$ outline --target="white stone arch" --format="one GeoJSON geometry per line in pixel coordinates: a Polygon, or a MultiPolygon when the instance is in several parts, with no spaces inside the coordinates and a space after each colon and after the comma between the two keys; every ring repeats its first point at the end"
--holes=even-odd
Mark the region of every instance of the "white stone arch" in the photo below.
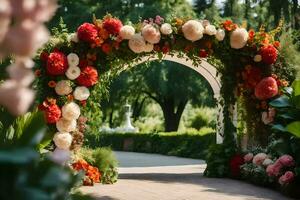
{"type": "MultiPolygon", "coordinates": [[[[220,94],[221,86],[221,82],[219,74],[216,68],[212,65],[205,60],[207,59],[202,59],[201,65],[197,66],[194,65],[192,60],[186,56],[179,55],[176,53],[172,55],[168,54],[167,54],[161,59],[164,60],[170,61],[181,64],[194,70],[207,80],[212,89],[214,94],[214,98],[216,99],[217,103],[218,111],[218,115],[216,120],[217,122],[216,138],[216,142],[219,144],[223,142],[224,133],[223,120],[223,112],[221,104],[220,104],[222,96],[220,94]]],[[[134,64],[134,65],[138,65],[147,62],[151,61],[160,60],[158,56],[156,55],[150,55],[137,60],[134,64]]]]}

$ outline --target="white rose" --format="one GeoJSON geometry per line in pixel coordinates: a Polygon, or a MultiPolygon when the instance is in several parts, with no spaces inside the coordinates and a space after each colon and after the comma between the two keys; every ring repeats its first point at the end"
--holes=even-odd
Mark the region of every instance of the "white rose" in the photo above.
{"type": "Polygon", "coordinates": [[[83,86],[80,86],[76,87],[73,94],[75,99],[80,101],[87,100],[90,95],[90,92],[88,88],[83,86]]]}
{"type": "Polygon", "coordinates": [[[201,22],[204,28],[209,25],[210,25],[210,22],[207,20],[202,20],[201,22]]]}
{"type": "Polygon", "coordinates": [[[79,64],[79,59],[78,55],[74,53],[69,53],[71,54],[68,54],[67,58],[69,66],[71,67],[72,66],[78,66],[79,64]]]}
{"type": "Polygon", "coordinates": [[[73,80],[74,80],[80,76],[81,71],[79,67],[75,66],[70,66],[67,70],[65,74],[66,75],[68,79],[73,80]]]}
{"type": "Polygon", "coordinates": [[[122,38],[123,39],[127,39],[127,40],[131,39],[131,37],[135,34],[135,30],[134,27],[133,27],[129,25],[126,25],[122,27],[119,33],[119,34],[122,38]]]}
{"type": "Polygon", "coordinates": [[[68,119],[66,120],[71,120],[78,119],[80,115],[80,108],[76,103],[72,102],[65,104],[62,108],[62,114],[63,118],[68,119]]]}
{"type": "Polygon", "coordinates": [[[142,31],[142,35],[146,41],[152,44],[156,44],[159,43],[161,36],[160,31],[152,25],[148,24],[147,25],[143,27],[142,31]]]}
{"type": "Polygon", "coordinates": [[[76,126],[77,126],[76,120],[69,120],[64,118],[60,118],[59,121],[56,122],[56,127],[59,132],[71,132],[76,130],[76,126]]]}
{"type": "Polygon", "coordinates": [[[217,32],[216,28],[214,27],[216,26],[211,25],[207,25],[205,28],[205,34],[210,35],[215,35],[217,32]]]}
{"type": "Polygon", "coordinates": [[[72,143],[72,137],[70,133],[64,132],[57,132],[54,136],[53,140],[56,146],[61,149],[68,150],[70,147],[72,143]]]}
{"type": "Polygon", "coordinates": [[[262,56],[258,54],[259,55],[255,55],[254,60],[256,62],[261,62],[262,60],[262,56]]]}
{"type": "Polygon", "coordinates": [[[69,41],[71,41],[77,43],[79,42],[78,35],[77,37],[77,33],[71,33],[68,37],[69,41]]]}
{"type": "Polygon", "coordinates": [[[169,35],[173,32],[172,27],[169,23],[165,23],[163,24],[162,24],[160,29],[161,33],[165,35],[169,35]]]}
{"type": "Polygon", "coordinates": [[[274,163],[273,162],[271,159],[267,158],[263,161],[262,165],[263,163],[263,166],[267,166],[274,163]]]}
{"type": "Polygon", "coordinates": [[[145,46],[144,50],[145,52],[149,52],[153,51],[154,45],[149,43],[148,42],[145,46]]]}
{"type": "Polygon", "coordinates": [[[128,43],[129,48],[134,52],[137,53],[142,53],[144,51],[146,44],[145,39],[140,35],[142,34],[136,34],[132,36],[128,43]]]}
{"type": "Polygon", "coordinates": [[[202,38],[203,36],[204,29],[201,22],[194,20],[189,20],[182,26],[182,30],[185,38],[188,40],[192,41],[196,41],[202,38]]]}
{"type": "Polygon", "coordinates": [[[58,82],[55,87],[55,90],[58,95],[62,96],[70,94],[72,91],[72,89],[70,81],[66,80],[62,80],[58,82]]]}
{"type": "Polygon", "coordinates": [[[248,37],[248,33],[246,29],[242,28],[238,28],[232,32],[230,38],[230,44],[232,48],[236,49],[240,49],[244,47],[247,43],[248,37]]]}
{"type": "Polygon", "coordinates": [[[218,41],[223,41],[225,37],[225,31],[222,29],[218,29],[215,36],[218,41]]]}

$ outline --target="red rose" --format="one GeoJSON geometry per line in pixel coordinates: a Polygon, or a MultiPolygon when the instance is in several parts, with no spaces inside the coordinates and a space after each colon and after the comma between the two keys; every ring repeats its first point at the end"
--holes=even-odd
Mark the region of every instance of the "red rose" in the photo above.
{"type": "Polygon", "coordinates": [[[207,51],[204,49],[200,49],[199,53],[199,57],[204,58],[206,58],[208,55],[207,51]]]}
{"type": "Polygon", "coordinates": [[[84,42],[93,43],[95,42],[98,36],[98,32],[96,27],[94,24],[86,23],[85,23],[80,26],[79,27],[77,30],[78,39],[84,41],[84,42]]]}
{"type": "Polygon", "coordinates": [[[102,51],[106,54],[109,54],[110,53],[112,49],[110,45],[107,43],[103,44],[101,47],[102,51]]]}
{"type": "Polygon", "coordinates": [[[162,52],[165,54],[166,54],[170,51],[170,47],[168,45],[164,45],[162,48],[162,52]]]}
{"type": "Polygon", "coordinates": [[[119,34],[120,30],[121,29],[123,25],[121,21],[119,19],[113,18],[106,18],[103,22],[103,26],[106,31],[110,34],[116,35],[119,34]]]}
{"type": "Polygon", "coordinates": [[[260,50],[260,54],[262,57],[262,61],[266,64],[270,65],[276,62],[277,58],[277,52],[276,48],[272,45],[267,45],[269,46],[263,46],[260,50]]]}
{"type": "Polygon", "coordinates": [[[255,95],[257,99],[262,100],[266,100],[271,98],[277,95],[278,93],[278,88],[277,83],[275,79],[271,77],[266,77],[259,82],[255,88],[255,95]]]}
{"type": "Polygon", "coordinates": [[[240,170],[241,165],[245,164],[244,163],[244,159],[242,155],[236,154],[238,155],[233,156],[230,161],[230,167],[231,175],[234,177],[239,177],[240,175],[241,168],[240,170]]]}
{"type": "Polygon", "coordinates": [[[80,76],[76,79],[78,84],[82,86],[89,87],[90,87],[94,85],[98,82],[98,73],[96,69],[94,67],[90,66],[85,66],[81,71],[81,72],[80,76]]]}
{"type": "Polygon", "coordinates": [[[44,108],[44,112],[45,118],[47,123],[52,124],[56,123],[61,117],[61,109],[55,104],[52,104],[48,105],[48,106],[44,108]]]}
{"type": "Polygon", "coordinates": [[[64,75],[68,68],[68,63],[67,58],[62,52],[56,51],[57,52],[53,52],[48,56],[47,63],[47,73],[50,75],[64,75]]]}

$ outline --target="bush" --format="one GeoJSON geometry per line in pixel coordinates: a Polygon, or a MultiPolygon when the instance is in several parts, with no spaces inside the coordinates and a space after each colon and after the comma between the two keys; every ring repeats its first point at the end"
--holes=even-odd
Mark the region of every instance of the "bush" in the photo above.
{"type": "Polygon", "coordinates": [[[101,173],[101,183],[106,184],[112,184],[116,182],[118,177],[117,166],[118,166],[118,162],[115,155],[110,148],[106,147],[102,148],[97,148],[93,150],[87,148],[83,148],[80,150],[79,157],[83,158],[85,160],[92,165],[98,168],[101,173]]]}
{"type": "Polygon", "coordinates": [[[167,133],[153,133],[149,134],[141,133],[104,133],[100,135],[87,135],[86,138],[85,145],[91,148],[102,147],[110,147],[114,150],[123,151],[131,151],[136,152],[155,153],[176,156],[194,158],[204,158],[206,154],[206,151],[210,145],[215,143],[215,133],[212,132],[208,133],[207,130],[203,133],[199,132],[195,133],[179,133],[175,132],[167,133]]]}

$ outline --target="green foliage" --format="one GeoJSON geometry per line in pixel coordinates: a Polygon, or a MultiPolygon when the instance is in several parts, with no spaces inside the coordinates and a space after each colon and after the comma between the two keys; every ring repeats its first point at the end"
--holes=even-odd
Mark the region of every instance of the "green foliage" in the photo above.
{"type": "Polygon", "coordinates": [[[86,137],[86,141],[85,145],[91,148],[101,147],[105,147],[110,146],[113,150],[138,152],[155,153],[184,157],[197,158],[203,158],[205,157],[208,146],[215,143],[215,133],[201,133],[197,132],[191,133],[178,133],[174,132],[172,133],[154,133],[150,134],[140,133],[112,133],[102,134],[97,136],[93,135],[89,135],[86,137]]]}

